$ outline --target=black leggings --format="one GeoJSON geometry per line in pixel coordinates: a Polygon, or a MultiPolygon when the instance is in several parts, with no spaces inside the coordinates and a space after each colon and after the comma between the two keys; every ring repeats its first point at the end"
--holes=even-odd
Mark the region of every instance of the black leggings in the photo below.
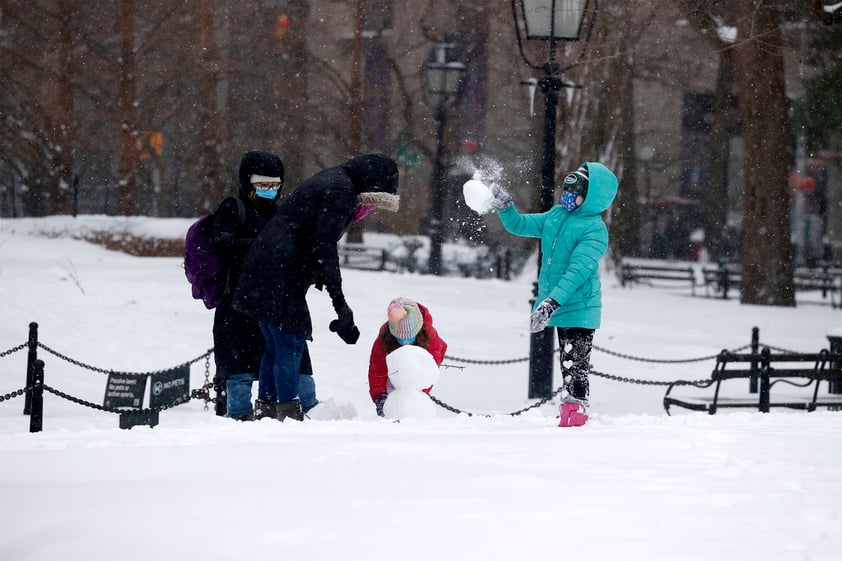
{"type": "Polygon", "coordinates": [[[557,328],[557,332],[559,344],[561,368],[564,390],[571,396],[580,400],[587,401],[589,396],[589,386],[588,375],[590,368],[590,359],[593,343],[594,329],[578,328],[557,328]]]}

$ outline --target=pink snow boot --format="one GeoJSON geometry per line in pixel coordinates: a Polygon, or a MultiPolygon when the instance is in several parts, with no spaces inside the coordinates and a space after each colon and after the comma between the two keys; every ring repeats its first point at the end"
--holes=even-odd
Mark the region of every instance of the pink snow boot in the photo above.
{"type": "Polygon", "coordinates": [[[588,416],[585,412],[585,407],[581,404],[577,402],[563,402],[560,406],[560,420],[559,427],[583,426],[588,421],[588,416]]]}

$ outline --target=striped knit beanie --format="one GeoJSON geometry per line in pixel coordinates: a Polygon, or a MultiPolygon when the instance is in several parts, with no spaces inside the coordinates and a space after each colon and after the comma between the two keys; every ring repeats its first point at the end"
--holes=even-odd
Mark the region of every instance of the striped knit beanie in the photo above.
{"type": "Polygon", "coordinates": [[[421,311],[417,303],[410,299],[401,297],[391,301],[387,310],[389,330],[395,338],[406,340],[415,338],[420,331],[423,325],[423,319],[421,311]]]}

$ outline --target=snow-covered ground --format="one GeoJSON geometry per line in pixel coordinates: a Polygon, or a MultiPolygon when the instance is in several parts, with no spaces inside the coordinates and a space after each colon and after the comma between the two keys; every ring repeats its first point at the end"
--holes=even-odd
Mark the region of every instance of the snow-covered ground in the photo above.
{"type": "MultiPolygon", "coordinates": [[[[663,387],[591,378],[591,421],[581,429],[558,429],[553,402],[518,416],[506,415],[535,402],[527,398],[528,363],[480,364],[455,360],[500,361],[528,356],[528,306],[534,270],[511,282],[345,270],[343,286],[363,335],[358,345],[348,346],[326,328],[334,315],[326,294],[310,291],[316,338],[311,347],[320,397],[353,406],[358,414],[351,420],[239,423],[217,417],[198,400],[161,412],[159,426],[119,430],[117,416],[45,394],[43,433],[30,434],[21,396],[0,402],[0,560],[218,560],[292,557],[311,560],[547,559],[604,560],[837,560],[842,556],[842,413],[792,411],[663,414],[663,387]],[[443,369],[432,395],[453,407],[480,415],[456,415],[440,407],[435,421],[377,419],[367,394],[367,359],[390,298],[413,297],[429,307],[449,347],[447,364],[465,367],[443,369]]],[[[212,313],[192,299],[178,258],[136,258],[64,237],[50,238],[37,232],[63,234],[96,225],[167,237],[182,236],[190,220],[79,218],[0,220],[0,353],[26,341],[29,322],[36,321],[42,344],[88,366],[137,372],[164,369],[203,355],[211,346],[212,313]]],[[[682,359],[701,357],[749,344],[752,326],[759,326],[761,343],[798,351],[819,351],[842,325],[842,311],[814,301],[790,310],[689,296],[689,290],[640,287],[625,290],[605,271],[603,326],[597,333],[592,363],[597,372],[643,380],[704,379],[715,362],[655,363],[627,358],[682,359]]],[[[47,384],[76,397],[102,404],[106,375],[70,363],[42,350],[47,384]]],[[[26,350],[0,357],[0,397],[24,386],[26,350]]],[[[204,383],[204,362],[192,367],[192,388],[204,383]]]]}

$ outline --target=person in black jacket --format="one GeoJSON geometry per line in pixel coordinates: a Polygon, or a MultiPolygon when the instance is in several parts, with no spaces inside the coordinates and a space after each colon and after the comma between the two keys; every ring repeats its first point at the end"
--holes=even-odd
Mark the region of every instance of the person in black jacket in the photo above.
{"type": "Polygon", "coordinates": [[[351,158],[341,165],[326,169],[305,180],[279,207],[278,211],[256,238],[246,257],[234,296],[233,308],[258,321],[266,343],[259,370],[258,400],[255,405],[255,417],[302,418],[298,379],[299,361],[308,339],[312,339],[312,323],[305,296],[310,286],[326,288],[338,317],[329,326],[348,344],[356,344],[360,334],[342,290],[337,243],[350,225],[376,207],[398,211],[398,167],[391,158],[376,153],[351,158]]]}
{"type": "Polygon", "coordinates": [[[232,197],[227,198],[219,205],[214,222],[212,237],[215,251],[226,266],[228,273],[224,293],[214,315],[213,331],[217,386],[226,387],[226,402],[216,408],[219,414],[225,414],[226,408],[229,417],[240,420],[252,419],[251,391],[252,383],[256,379],[264,347],[263,337],[256,321],[231,308],[231,300],[240,275],[245,255],[255,238],[276,212],[276,200],[283,186],[284,168],[281,158],[269,152],[249,151],[242,156],[239,168],[239,202],[232,197]]]}

